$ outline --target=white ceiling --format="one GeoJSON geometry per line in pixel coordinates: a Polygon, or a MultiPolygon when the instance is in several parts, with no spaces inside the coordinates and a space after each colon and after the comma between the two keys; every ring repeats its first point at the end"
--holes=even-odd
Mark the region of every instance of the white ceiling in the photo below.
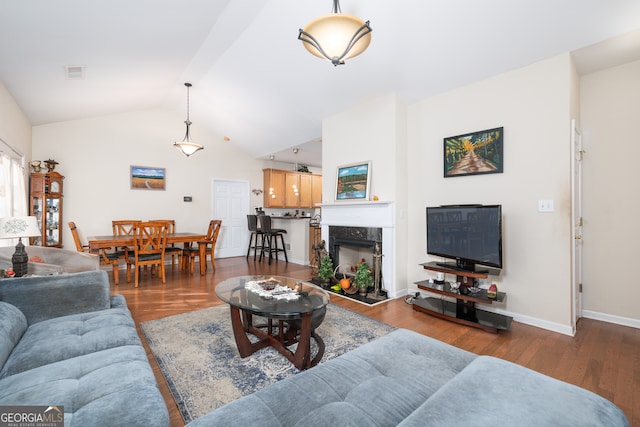
{"type": "MultiPolygon", "coordinates": [[[[331,11],[331,0],[7,0],[0,2],[0,78],[33,125],[149,108],[168,108],[184,115],[186,106],[184,82],[191,82],[191,114],[193,138],[197,140],[199,126],[230,137],[231,142],[258,159],[274,154],[277,160],[320,166],[321,119],[337,113],[358,102],[395,91],[409,103],[559,54],[575,51],[578,68],[585,73],[640,57],[640,0],[342,0],[342,11],[370,21],[374,32],[368,51],[337,68],[309,54],[297,39],[298,30],[313,18],[331,11]],[[67,80],[63,68],[68,65],[86,66],[86,77],[81,80],[67,80]],[[620,35],[623,42],[603,41],[620,35]],[[296,156],[291,148],[301,148],[296,156]]],[[[168,135],[168,144],[182,135],[168,135]]]]}

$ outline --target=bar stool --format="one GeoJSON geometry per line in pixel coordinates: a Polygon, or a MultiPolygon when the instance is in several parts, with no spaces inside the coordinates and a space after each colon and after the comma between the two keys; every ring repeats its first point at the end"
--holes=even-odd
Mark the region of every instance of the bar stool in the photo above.
{"type": "Polygon", "coordinates": [[[269,266],[275,253],[276,261],[278,258],[278,252],[284,252],[285,260],[288,264],[288,260],[283,235],[287,233],[287,231],[283,229],[273,229],[271,226],[271,217],[267,215],[262,215],[259,217],[260,221],[260,229],[263,233],[262,244],[262,248],[259,260],[261,261],[265,251],[268,251],[269,266]],[[278,236],[280,239],[281,247],[278,247],[278,236]]]}
{"type": "Polygon", "coordinates": [[[254,251],[254,262],[256,259],[256,255],[258,251],[262,252],[263,248],[263,242],[264,234],[261,229],[258,228],[258,220],[257,215],[247,215],[248,229],[250,232],[250,239],[246,257],[248,259],[251,249],[255,250],[254,251]]]}

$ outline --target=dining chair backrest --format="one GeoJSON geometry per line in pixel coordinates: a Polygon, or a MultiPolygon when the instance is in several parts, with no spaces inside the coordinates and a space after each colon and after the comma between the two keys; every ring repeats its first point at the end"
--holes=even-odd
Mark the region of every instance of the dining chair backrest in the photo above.
{"type": "Polygon", "coordinates": [[[136,259],[142,256],[160,255],[164,259],[164,252],[166,245],[167,231],[167,227],[165,223],[159,222],[145,221],[147,222],[138,222],[133,225],[134,250],[136,259]]]}
{"type": "Polygon", "coordinates": [[[135,224],[141,222],[140,220],[113,220],[112,223],[113,236],[128,235],[133,235],[133,228],[135,224]]]}
{"type": "Polygon", "coordinates": [[[149,221],[155,222],[159,222],[166,223],[167,228],[167,232],[168,234],[172,234],[175,233],[175,220],[153,219],[155,220],[151,220],[149,221]]]}
{"type": "Polygon", "coordinates": [[[72,220],[71,222],[68,223],[69,228],[70,228],[75,245],[78,252],[89,252],[89,248],[87,245],[83,245],[80,238],[79,233],[75,224],[72,220]]]}
{"type": "Polygon", "coordinates": [[[222,220],[211,220],[208,229],[205,241],[206,240],[211,244],[215,245],[216,242],[220,231],[222,220]]]}

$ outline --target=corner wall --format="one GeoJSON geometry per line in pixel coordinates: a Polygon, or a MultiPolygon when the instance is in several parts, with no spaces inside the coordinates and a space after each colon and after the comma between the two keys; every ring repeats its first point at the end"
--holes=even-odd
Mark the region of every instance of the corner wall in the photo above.
{"type": "Polygon", "coordinates": [[[583,203],[584,223],[583,233],[584,255],[583,307],[584,316],[640,327],[640,317],[635,299],[638,287],[633,271],[638,265],[638,243],[640,239],[640,230],[637,224],[640,207],[640,193],[637,188],[638,159],[640,159],[640,146],[637,125],[640,114],[640,60],[581,77],[581,124],[585,151],[583,165],[584,199],[583,203]]]}
{"type": "Polygon", "coordinates": [[[22,153],[25,157],[26,162],[31,161],[31,125],[25,115],[17,104],[7,88],[0,81],[0,111],[2,111],[0,118],[0,138],[8,144],[22,153]]]}

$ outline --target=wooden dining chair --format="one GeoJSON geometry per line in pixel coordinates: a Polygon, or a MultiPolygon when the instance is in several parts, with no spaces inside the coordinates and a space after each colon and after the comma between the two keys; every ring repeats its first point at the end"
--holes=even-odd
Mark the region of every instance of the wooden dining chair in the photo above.
{"type": "Polygon", "coordinates": [[[218,236],[220,231],[222,220],[211,220],[210,222],[205,240],[198,242],[198,244],[184,249],[183,252],[183,270],[189,269],[190,273],[194,273],[194,267],[195,257],[199,257],[199,248],[200,244],[206,244],[205,259],[199,259],[199,262],[206,262],[206,256],[210,254],[212,268],[215,273],[216,268],[215,265],[215,248],[218,236]]]}
{"type": "MultiPolygon", "coordinates": [[[[173,244],[168,244],[165,250],[165,255],[171,257],[171,264],[172,270],[176,264],[176,259],[179,268],[182,269],[182,260],[183,248],[178,247],[173,244]]],[[[165,220],[159,219],[161,220],[149,220],[155,222],[161,222],[166,224],[167,228],[167,234],[171,234],[175,233],[175,220],[165,220]]]]}
{"type": "Polygon", "coordinates": [[[120,258],[119,255],[113,252],[109,252],[109,248],[100,250],[99,253],[91,252],[89,246],[82,244],[82,241],[75,223],[72,221],[68,223],[68,225],[71,231],[77,251],[87,253],[94,253],[100,257],[100,265],[112,265],[114,284],[119,286],[119,262],[120,258]]]}
{"type": "Polygon", "coordinates": [[[127,248],[125,256],[127,267],[127,282],[131,282],[131,269],[135,267],[134,282],[134,286],[138,288],[141,267],[151,266],[157,268],[157,274],[161,278],[162,283],[166,283],[164,263],[167,232],[166,223],[146,221],[146,222],[136,222],[133,227],[133,238],[134,244],[132,249],[127,248]]]}
{"type": "MultiPolygon", "coordinates": [[[[112,220],[112,230],[114,236],[133,236],[133,228],[135,224],[141,222],[141,220],[112,220]]],[[[124,258],[127,249],[132,250],[132,248],[127,248],[123,246],[121,247],[116,247],[115,252],[119,257],[124,258]]]]}

